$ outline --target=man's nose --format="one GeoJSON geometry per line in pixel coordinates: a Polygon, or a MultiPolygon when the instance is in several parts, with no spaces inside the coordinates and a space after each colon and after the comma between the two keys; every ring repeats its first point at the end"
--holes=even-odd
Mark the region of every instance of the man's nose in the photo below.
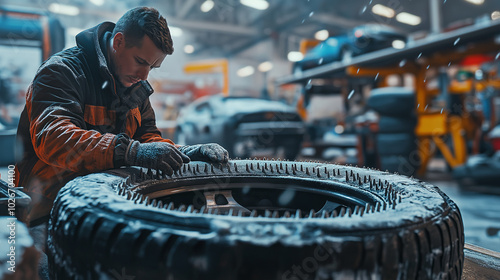
{"type": "Polygon", "coordinates": [[[141,70],[140,68],[137,74],[138,78],[142,80],[147,80],[149,72],[150,71],[149,67],[141,67],[141,70]]]}

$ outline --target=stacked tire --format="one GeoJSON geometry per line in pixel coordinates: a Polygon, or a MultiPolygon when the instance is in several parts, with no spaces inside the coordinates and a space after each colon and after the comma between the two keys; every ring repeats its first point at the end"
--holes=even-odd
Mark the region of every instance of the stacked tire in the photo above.
{"type": "Polygon", "coordinates": [[[409,176],[414,174],[418,168],[420,161],[418,156],[417,141],[414,130],[417,122],[416,116],[414,111],[415,107],[415,95],[412,89],[400,87],[386,87],[374,89],[368,101],[368,106],[379,114],[379,129],[377,137],[377,149],[379,157],[380,169],[409,176]]]}

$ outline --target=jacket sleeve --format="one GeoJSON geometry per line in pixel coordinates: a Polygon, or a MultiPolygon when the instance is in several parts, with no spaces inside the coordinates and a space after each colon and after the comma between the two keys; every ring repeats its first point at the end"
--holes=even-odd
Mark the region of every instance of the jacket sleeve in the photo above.
{"type": "Polygon", "coordinates": [[[141,124],[134,135],[133,138],[143,143],[154,142],[167,142],[175,145],[173,141],[166,139],[162,138],[161,133],[156,125],[155,115],[154,111],[151,106],[151,104],[148,97],[143,104],[140,110],[141,116],[141,124]]]}
{"type": "Polygon", "coordinates": [[[40,69],[28,91],[26,99],[26,105],[30,123],[30,135],[32,144],[38,158],[47,164],[78,172],[89,172],[113,168],[113,153],[115,134],[102,134],[93,130],[85,130],[83,96],[82,91],[85,87],[84,83],[78,83],[85,77],[76,75],[73,70],[59,58],[52,58],[50,64],[40,69]]]}

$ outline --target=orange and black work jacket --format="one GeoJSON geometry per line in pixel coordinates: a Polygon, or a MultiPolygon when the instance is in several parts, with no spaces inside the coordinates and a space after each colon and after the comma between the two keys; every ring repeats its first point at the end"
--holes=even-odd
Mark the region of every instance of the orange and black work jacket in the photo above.
{"type": "Polygon", "coordinates": [[[32,221],[48,215],[59,190],[65,183],[77,176],[102,170],[119,167],[124,164],[124,155],[131,138],[143,142],[156,142],[163,141],[173,143],[167,139],[163,139],[155,123],[155,116],[149,100],[153,90],[147,81],[140,82],[129,88],[122,88],[113,76],[107,62],[107,41],[114,27],[114,23],[106,22],[84,31],[76,36],[77,46],[65,50],[54,55],[41,65],[27,92],[26,105],[21,115],[18,131],[18,143],[22,143],[23,153],[22,160],[17,164],[16,185],[23,188],[32,197],[32,206],[27,219],[32,221]]]}

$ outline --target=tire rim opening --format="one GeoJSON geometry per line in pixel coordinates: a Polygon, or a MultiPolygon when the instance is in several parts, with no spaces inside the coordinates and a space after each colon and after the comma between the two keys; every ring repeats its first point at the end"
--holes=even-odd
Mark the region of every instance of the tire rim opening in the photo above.
{"type": "Polygon", "coordinates": [[[331,181],[317,181],[300,178],[292,178],[288,179],[267,177],[267,178],[240,177],[236,178],[226,178],[224,182],[208,178],[181,181],[174,184],[170,181],[167,189],[161,181],[155,184],[149,184],[145,187],[137,186],[135,191],[148,197],[148,201],[155,200],[166,206],[167,209],[210,214],[230,215],[248,217],[270,217],[274,218],[289,217],[299,218],[332,217],[357,214],[362,216],[364,212],[379,211],[385,203],[382,198],[358,188],[343,183],[331,181]]]}

